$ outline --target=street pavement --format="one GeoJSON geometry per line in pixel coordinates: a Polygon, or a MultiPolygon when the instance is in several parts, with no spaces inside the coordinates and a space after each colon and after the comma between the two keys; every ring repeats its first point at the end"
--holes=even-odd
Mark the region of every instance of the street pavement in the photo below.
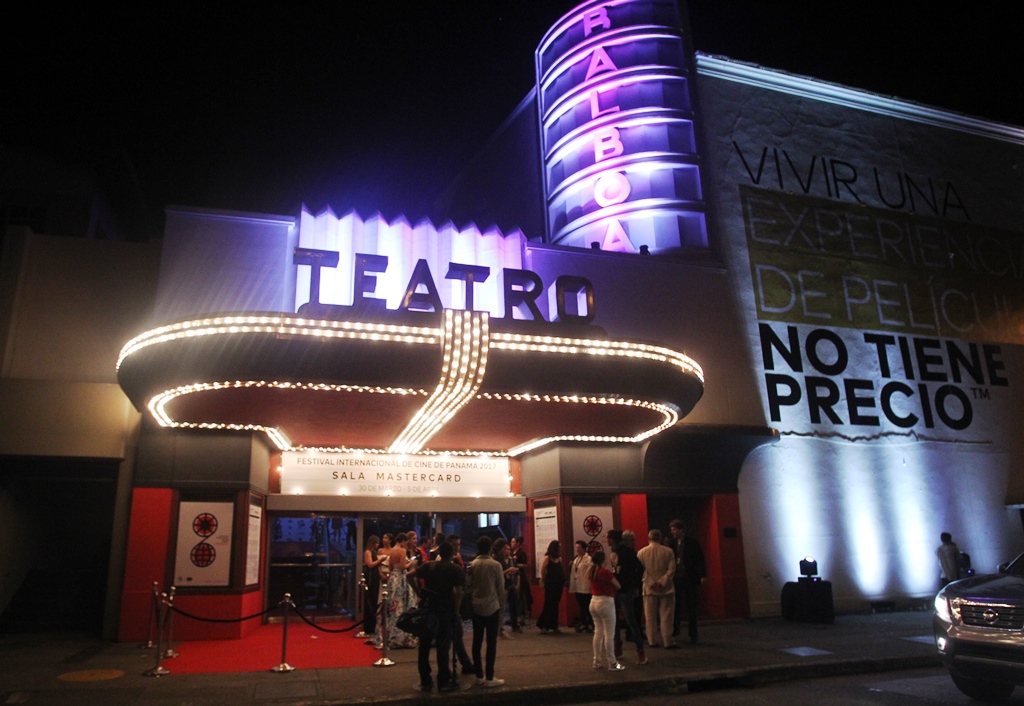
{"type": "MultiPolygon", "coordinates": [[[[682,643],[679,650],[648,649],[648,665],[637,666],[633,646],[627,642],[622,673],[592,669],[591,636],[564,629],[562,634],[540,634],[534,627],[498,644],[496,676],[507,681],[501,688],[474,686],[443,695],[417,692],[416,650],[391,651],[394,666],[308,669],[293,663],[296,671],[213,674],[174,674],[174,658],[162,662],[171,674],[159,677],[143,676],[154,664],[154,653],[135,644],[105,642],[91,637],[59,633],[0,635],[0,704],[27,704],[31,706],[170,705],[289,704],[315,705],[369,703],[396,705],[425,703],[554,704],[613,700],[651,694],[677,694],[726,687],[749,687],[789,680],[937,666],[939,662],[931,638],[931,613],[919,611],[840,615],[832,625],[789,622],[776,618],[702,624],[699,644],[682,643]]],[[[268,665],[275,664],[280,654],[267,656],[268,665]]]]}

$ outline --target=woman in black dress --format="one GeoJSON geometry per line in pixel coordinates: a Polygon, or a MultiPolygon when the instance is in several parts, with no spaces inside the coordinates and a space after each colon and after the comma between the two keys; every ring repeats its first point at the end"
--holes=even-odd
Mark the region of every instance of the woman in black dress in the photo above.
{"type": "Polygon", "coordinates": [[[365,545],[363,567],[363,573],[365,585],[364,600],[364,628],[356,637],[372,638],[377,628],[377,617],[381,580],[379,567],[388,557],[378,555],[379,539],[376,535],[370,535],[367,539],[365,545]]]}
{"type": "Polygon", "coordinates": [[[559,606],[566,581],[566,577],[560,554],[560,545],[557,540],[550,543],[543,559],[541,570],[541,580],[544,587],[544,604],[543,609],[537,621],[537,626],[543,633],[550,632],[559,633],[558,620],[559,606]]]}

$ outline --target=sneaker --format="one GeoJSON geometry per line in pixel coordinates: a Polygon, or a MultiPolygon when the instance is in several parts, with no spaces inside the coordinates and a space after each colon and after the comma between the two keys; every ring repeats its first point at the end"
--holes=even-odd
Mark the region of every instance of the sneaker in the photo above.
{"type": "Polygon", "coordinates": [[[603,667],[599,660],[595,659],[593,661],[593,667],[596,671],[597,670],[603,669],[603,667]]]}
{"type": "Polygon", "coordinates": [[[640,650],[637,655],[637,665],[645,665],[649,662],[644,651],[640,650]]]}
{"type": "Polygon", "coordinates": [[[484,685],[486,681],[484,677],[477,677],[476,679],[476,683],[479,687],[480,686],[484,685]]]}
{"type": "Polygon", "coordinates": [[[625,666],[618,662],[617,662],[612,665],[608,667],[609,671],[623,671],[626,669],[625,666]]]}
{"type": "Polygon", "coordinates": [[[501,679],[493,678],[485,680],[484,686],[490,688],[499,687],[505,684],[505,680],[501,679]]]}

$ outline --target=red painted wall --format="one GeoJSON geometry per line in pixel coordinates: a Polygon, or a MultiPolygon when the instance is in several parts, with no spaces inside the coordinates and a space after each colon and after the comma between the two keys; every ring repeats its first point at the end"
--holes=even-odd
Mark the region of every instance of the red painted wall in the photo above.
{"type": "Polygon", "coordinates": [[[118,635],[119,641],[144,641],[148,639],[153,608],[152,586],[155,581],[161,591],[167,590],[166,572],[173,500],[173,490],[161,488],[137,488],[133,490],[118,635]]]}
{"type": "Polygon", "coordinates": [[[636,549],[638,550],[647,544],[648,523],[647,498],[646,494],[620,494],[618,498],[620,526],[616,529],[630,529],[636,534],[636,549]]]}
{"type": "MultiPolygon", "coordinates": [[[[242,593],[203,595],[188,595],[176,597],[175,605],[183,611],[199,618],[232,619],[260,613],[263,609],[263,592],[258,590],[242,593]]],[[[263,623],[261,617],[253,618],[242,622],[212,623],[195,620],[176,613],[173,627],[175,640],[237,639],[244,636],[263,623]]]]}
{"type": "Polygon", "coordinates": [[[749,603],[738,498],[738,494],[718,494],[710,497],[698,515],[699,539],[704,550],[707,564],[708,582],[703,593],[703,606],[706,616],[714,618],[749,618],[749,603]],[[725,537],[725,528],[735,529],[736,537],[725,537]]]}
{"type": "MultiPolygon", "coordinates": [[[[155,581],[162,593],[169,590],[170,578],[167,574],[174,500],[173,490],[164,488],[135,488],[133,493],[118,636],[119,642],[149,640],[153,607],[152,586],[155,581]]],[[[262,581],[258,589],[245,592],[232,592],[177,595],[175,605],[180,609],[195,616],[220,619],[239,618],[261,612],[265,608],[262,581]]],[[[201,622],[176,614],[173,625],[173,640],[241,638],[263,623],[260,617],[241,622],[223,623],[201,622]]],[[[266,550],[265,536],[261,539],[262,553],[265,562],[266,550]]]]}

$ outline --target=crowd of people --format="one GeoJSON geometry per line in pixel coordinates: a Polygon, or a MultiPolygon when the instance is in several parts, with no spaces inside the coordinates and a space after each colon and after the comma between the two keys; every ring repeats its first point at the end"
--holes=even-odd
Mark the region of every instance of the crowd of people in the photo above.
{"type": "Polygon", "coordinates": [[[462,557],[460,536],[440,534],[421,542],[415,530],[395,535],[371,536],[366,539],[363,560],[365,594],[362,636],[380,649],[417,648],[421,690],[429,691],[435,687],[429,658],[431,650],[437,651],[437,689],[447,692],[459,688],[458,672],[485,687],[500,687],[505,681],[494,676],[498,636],[502,633],[502,615],[508,610],[511,632],[522,632],[522,625],[519,616],[530,611],[532,602],[528,599],[521,605],[522,588],[527,560],[521,537],[494,541],[485,536],[478,539],[476,557],[467,565],[462,557]],[[401,615],[420,603],[437,616],[437,633],[417,637],[401,629],[397,624],[401,615]],[[464,619],[472,623],[472,656],[467,652],[464,641],[464,619]]]}
{"type": "MultiPolygon", "coordinates": [[[[416,531],[368,537],[363,558],[365,588],[363,635],[380,649],[418,648],[419,688],[428,692],[435,687],[429,653],[436,650],[436,686],[442,693],[460,688],[459,676],[485,687],[500,687],[506,682],[495,676],[498,639],[522,631],[532,611],[532,592],[527,570],[529,564],[522,537],[492,539],[484,535],[478,539],[475,558],[467,564],[462,557],[460,536],[439,534],[420,542],[416,531]],[[425,635],[415,636],[398,627],[399,616],[419,604],[435,616],[437,627],[425,635]],[[472,624],[471,654],[465,649],[464,622],[472,624]],[[508,631],[502,626],[507,613],[508,631]]],[[[571,560],[563,560],[560,542],[552,540],[540,561],[540,582],[544,601],[535,625],[544,634],[560,633],[560,603],[567,587],[577,605],[576,632],[593,633],[593,668],[624,671],[622,632],[635,644],[637,664],[647,664],[645,646],[676,649],[684,615],[690,641],[696,644],[700,588],[706,580],[704,555],[696,539],[687,535],[682,520],[671,521],[669,538],[656,528],[648,531],[648,542],[638,553],[635,534],[629,530],[608,530],[608,549],[577,540],[571,560]]]]}

